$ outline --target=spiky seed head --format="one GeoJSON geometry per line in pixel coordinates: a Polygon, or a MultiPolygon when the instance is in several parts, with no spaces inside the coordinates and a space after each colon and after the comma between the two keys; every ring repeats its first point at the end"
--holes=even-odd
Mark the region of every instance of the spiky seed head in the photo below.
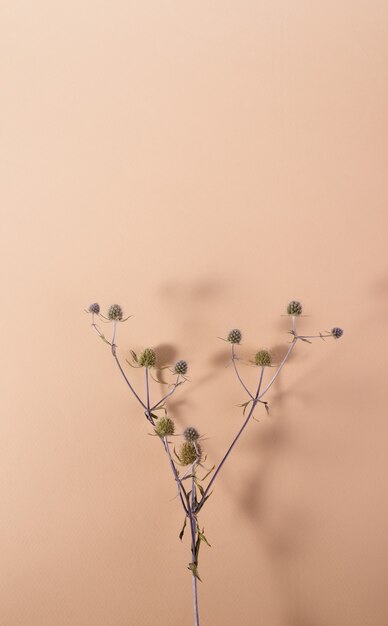
{"type": "Polygon", "coordinates": [[[117,304],[114,304],[109,307],[107,316],[109,320],[116,321],[121,321],[123,317],[123,311],[121,306],[117,304]]]}
{"type": "Polygon", "coordinates": [[[261,366],[269,366],[271,365],[272,359],[271,355],[267,350],[263,349],[257,352],[255,356],[255,361],[256,365],[261,366]]]}
{"type": "Polygon", "coordinates": [[[183,435],[187,442],[194,442],[198,440],[199,438],[199,434],[197,430],[193,427],[189,427],[184,430],[183,435]]]}
{"type": "Polygon", "coordinates": [[[168,417],[159,418],[155,427],[155,433],[160,437],[170,436],[174,434],[175,430],[175,425],[172,419],[168,417]]]}
{"type": "Polygon", "coordinates": [[[289,303],[287,307],[287,313],[290,315],[294,316],[298,316],[302,314],[302,309],[303,311],[302,304],[298,301],[294,300],[290,302],[289,303]]]}
{"type": "Polygon", "coordinates": [[[150,348],[146,348],[140,353],[138,360],[139,366],[151,368],[155,366],[156,362],[156,354],[154,350],[150,348]]]}
{"type": "Polygon", "coordinates": [[[331,333],[335,339],[339,339],[343,334],[344,330],[338,327],[334,327],[331,331],[331,333]]]}
{"type": "Polygon", "coordinates": [[[232,329],[229,333],[227,338],[227,342],[228,341],[233,344],[238,344],[240,343],[242,338],[242,334],[240,330],[238,329],[232,329]]]}
{"type": "Polygon", "coordinates": [[[186,374],[188,370],[188,365],[186,361],[184,360],[180,360],[176,362],[174,368],[174,372],[179,375],[186,375],[186,374]]]}
{"type": "Polygon", "coordinates": [[[100,312],[100,305],[97,303],[93,303],[89,305],[89,312],[93,313],[98,315],[100,312]]]}
{"type": "Polygon", "coordinates": [[[179,451],[179,457],[183,466],[192,464],[197,461],[200,461],[202,454],[201,448],[200,448],[199,444],[190,441],[186,441],[182,443],[179,451]]]}

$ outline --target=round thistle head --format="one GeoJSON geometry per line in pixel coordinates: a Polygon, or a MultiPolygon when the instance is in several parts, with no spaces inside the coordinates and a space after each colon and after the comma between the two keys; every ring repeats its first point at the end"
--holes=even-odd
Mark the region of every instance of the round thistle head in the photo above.
{"type": "Polygon", "coordinates": [[[160,437],[170,436],[174,434],[175,429],[175,425],[172,419],[168,417],[159,418],[155,427],[155,433],[160,437]]]}
{"type": "Polygon", "coordinates": [[[179,457],[181,461],[182,465],[187,466],[185,465],[190,465],[197,461],[200,461],[202,454],[201,448],[200,448],[199,444],[195,444],[194,442],[186,441],[181,446],[179,452],[179,457]]]}
{"type": "Polygon", "coordinates": [[[189,427],[184,430],[183,435],[186,441],[190,442],[194,442],[198,440],[199,438],[199,434],[197,430],[193,427],[189,427]]]}
{"type": "Polygon", "coordinates": [[[121,306],[117,304],[114,304],[109,307],[107,316],[109,320],[114,321],[121,321],[123,317],[123,311],[121,306]]]}
{"type": "Polygon", "coordinates": [[[232,329],[229,333],[227,337],[227,341],[233,344],[238,344],[240,343],[242,338],[242,334],[240,330],[238,329],[232,329]]]}
{"type": "Polygon", "coordinates": [[[97,303],[93,303],[89,305],[89,309],[88,309],[90,313],[97,314],[97,316],[100,312],[100,305],[97,303]]]}
{"type": "Polygon", "coordinates": [[[186,361],[184,360],[180,360],[176,362],[174,368],[174,372],[179,375],[186,375],[186,374],[188,370],[188,365],[186,361]]]}
{"type": "Polygon", "coordinates": [[[272,361],[272,358],[270,353],[266,350],[262,349],[257,352],[255,356],[255,361],[256,365],[261,366],[270,366],[272,361]]]}
{"type": "Polygon", "coordinates": [[[150,348],[146,348],[140,353],[138,360],[139,366],[151,368],[155,366],[156,362],[156,354],[154,350],[150,348]]]}
{"type": "Polygon", "coordinates": [[[288,314],[293,316],[297,316],[301,315],[302,311],[303,310],[302,305],[299,301],[294,300],[290,302],[289,303],[287,307],[287,312],[288,314]]]}
{"type": "Polygon", "coordinates": [[[333,327],[331,331],[332,336],[336,339],[339,339],[343,334],[344,330],[338,327],[333,327]]]}

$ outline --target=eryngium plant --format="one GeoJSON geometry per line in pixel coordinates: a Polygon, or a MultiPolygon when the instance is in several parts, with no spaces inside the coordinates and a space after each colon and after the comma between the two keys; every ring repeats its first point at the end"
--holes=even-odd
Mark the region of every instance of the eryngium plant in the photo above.
{"type": "Polygon", "coordinates": [[[200,546],[204,543],[210,545],[199,522],[198,517],[211,494],[214,483],[222,467],[260,404],[269,412],[268,402],[263,399],[274,383],[298,342],[302,341],[310,344],[312,339],[329,337],[337,340],[342,337],[343,331],[339,326],[313,336],[298,334],[295,321],[303,314],[301,302],[293,300],[285,308],[291,320],[291,328],[289,332],[292,338],[286,354],[279,364],[273,365],[271,353],[265,349],[258,349],[250,363],[258,368],[258,382],[255,390],[251,392],[242,378],[238,364],[241,360],[235,352],[242,340],[242,332],[235,328],[229,331],[224,340],[230,344],[230,356],[235,374],[248,399],[242,403],[244,420],[242,425],[218,465],[209,469],[205,467],[206,457],[203,452],[200,433],[194,426],[187,427],[181,435],[177,434],[174,421],[168,415],[168,400],[187,379],[188,365],[187,361],[181,359],[169,368],[172,374],[176,377],[168,392],[156,402],[151,400],[150,378],[152,369],[157,368],[157,353],[151,348],[145,348],[138,357],[131,349],[132,363],[126,361],[130,366],[144,369],[144,396],[137,392],[130,381],[117,354],[116,335],[118,324],[125,322],[129,317],[124,318],[122,307],[116,303],[109,307],[106,316],[101,315],[99,303],[91,303],[86,312],[92,316],[92,326],[102,340],[110,346],[112,355],[124,380],[141,407],[146,418],[152,427],[152,433],[162,444],[175,481],[180,503],[184,514],[184,522],[179,537],[182,541],[187,524],[189,526],[191,558],[188,567],[192,576],[193,589],[194,621],[195,626],[199,626],[198,594],[197,581],[201,580],[199,574],[199,558],[200,546]],[[95,321],[99,318],[112,325],[112,337],[107,339],[95,321]],[[177,436],[183,437],[177,451],[170,438],[177,436]]]}

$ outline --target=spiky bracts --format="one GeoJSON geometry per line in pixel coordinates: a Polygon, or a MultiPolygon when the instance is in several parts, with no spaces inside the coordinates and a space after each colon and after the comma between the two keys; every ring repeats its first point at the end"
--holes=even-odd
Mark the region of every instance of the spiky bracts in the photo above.
{"type": "Polygon", "coordinates": [[[298,316],[302,314],[303,309],[302,304],[298,301],[294,300],[290,302],[289,303],[287,307],[287,313],[290,315],[294,316],[298,316]]]}
{"type": "Polygon", "coordinates": [[[266,366],[270,366],[272,361],[272,358],[270,352],[264,349],[260,349],[256,354],[255,357],[255,361],[256,365],[265,367],[266,366]]]}

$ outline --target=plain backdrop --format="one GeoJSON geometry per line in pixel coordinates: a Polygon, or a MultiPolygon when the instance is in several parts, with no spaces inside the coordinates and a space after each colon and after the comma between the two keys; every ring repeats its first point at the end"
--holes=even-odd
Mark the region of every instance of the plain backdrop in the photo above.
{"type": "MultiPolygon", "coordinates": [[[[202,626],[387,626],[388,618],[387,382],[386,375],[388,278],[387,257],[387,207],[388,3],[383,0],[198,0],[67,0],[2,0],[0,8],[1,132],[1,323],[0,543],[0,624],[4,626],[190,626],[192,622],[189,543],[177,539],[183,520],[165,455],[115,367],[107,346],[93,333],[84,308],[96,300],[104,308],[117,301],[132,318],[119,328],[117,341],[122,359],[145,346],[157,348],[161,364],[184,358],[190,362],[190,382],[178,390],[168,407],[179,431],[192,424],[203,434],[208,467],[219,460],[241,423],[244,393],[227,366],[228,346],[216,338],[239,326],[245,335],[240,354],[248,359],[259,347],[271,348],[278,360],[290,341],[285,307],[292,297],[304,302],[300,331],[311,334],[338,325],[346,329],[342,340],[300,344],[269,396],[271,415],[260,409],[226,465],[200,518],[212,547],[204,547],[200,558],[202,626]]],[[[127,369],[139,393],[144,393],[143,371],[127,369]]],[[[247,384],[254,386],[258,370],[244,367],[247,384]]],[[[153,382],[152,397],[157,399],[165,388],[153,382]]]]}

